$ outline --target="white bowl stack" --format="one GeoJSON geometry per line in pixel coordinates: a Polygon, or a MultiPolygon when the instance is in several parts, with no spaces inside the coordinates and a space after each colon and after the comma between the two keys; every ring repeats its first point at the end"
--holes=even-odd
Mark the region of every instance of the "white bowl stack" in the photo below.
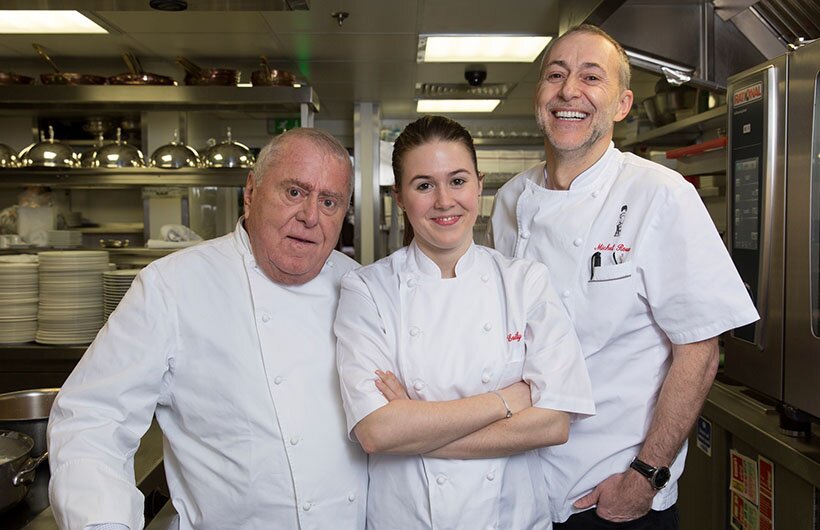
{"type": "Polygon", "coordinates": [[[109,269],[108,251],[97,251],[70,250],[39,252],[39,300],[37,342],[50,345],[71,344],[88,344],[93,340],[103,323],[103,285],[102,274],[109,269]]]}
{"type": "Polygon", "coordinates": [[[0,256],[0,343],[9,344],[18,344],[34,341],[37,330],[38,294],[38,270],[37,255],[16,255],[0,256]]]}
{"type": "Polygon", "coordinates": [[[107,321],[109,316],[116,308],[122,298],[130,287],[135,277],[139,273],[140,269],[123,269],[121,270],[108,271],[103,273],[103,299],[104,321],[107,321]]]}

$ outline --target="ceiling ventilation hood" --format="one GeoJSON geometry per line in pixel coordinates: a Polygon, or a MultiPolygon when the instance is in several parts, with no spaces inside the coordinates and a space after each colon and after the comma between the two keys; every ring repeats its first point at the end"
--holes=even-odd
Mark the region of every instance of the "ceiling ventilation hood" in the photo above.
{"type": "Polygon", "coordinates": [[[668,77],[661,67],[638,59],[640,55],[661,58],[680,66],[680,71],[692,71],[690,84],[724,90],[729,76],[785,53],[800,40],[811,40],[820,37],[820,4],[815,0],[692,0],[685,1],[655,0],[581,0],[561,4],[559,34],[574,25],[584,22],[599,25],[631,52],[630,61],[634,67],[649,70],[668,77]]]}

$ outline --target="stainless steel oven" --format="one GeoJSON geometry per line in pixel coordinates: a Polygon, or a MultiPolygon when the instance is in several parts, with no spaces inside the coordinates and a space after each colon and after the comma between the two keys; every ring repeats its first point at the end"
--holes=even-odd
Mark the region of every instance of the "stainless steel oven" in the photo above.
{"type": "Polygon", "coordinates": [[[728,244],[733,260],[761,315],[759,322],[732,331],[726,339],[726,375],[780,402],[786,407],[820,418],[820,244],[820,88],[820,40],[759,66],[730,77],[728,89],[729,136],[727,176],[728,244]]]}

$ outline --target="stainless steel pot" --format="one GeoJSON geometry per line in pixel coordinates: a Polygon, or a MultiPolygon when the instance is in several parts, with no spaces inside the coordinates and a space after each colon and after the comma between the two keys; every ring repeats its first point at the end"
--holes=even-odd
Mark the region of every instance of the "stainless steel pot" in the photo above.
{"type": "Polygon", "coordinates": [[[23,433],[12,431],[0,431],[0,512],[14,505],[23,500],[28,492],[29,485],[33,482],[36,468],[41,462],[47,458],[47,452],[35,458],[30,457],[34,446],[32,438],[23,433]]]}
{"type": "Polygon", "coordinates": [[[0,429],[16,431],[26,434],[34,440],[33,454],[38,455],[46,452],[47,448],[46,431],[48,419],[53,402],[60,388],[40,388],[0,394],[0,429]]]}

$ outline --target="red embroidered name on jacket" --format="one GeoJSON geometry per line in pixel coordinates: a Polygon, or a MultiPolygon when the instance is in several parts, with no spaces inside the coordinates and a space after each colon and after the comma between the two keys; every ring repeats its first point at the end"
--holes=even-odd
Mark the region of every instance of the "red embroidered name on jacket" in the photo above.
{"type": "Polygon", "coordinates": [[[507,336],[507,340],[508,342],[512,342],[516,341],[516,342],[520,341],[522,337],[519,331],[514,334],[508,334],[507,336]]]}

